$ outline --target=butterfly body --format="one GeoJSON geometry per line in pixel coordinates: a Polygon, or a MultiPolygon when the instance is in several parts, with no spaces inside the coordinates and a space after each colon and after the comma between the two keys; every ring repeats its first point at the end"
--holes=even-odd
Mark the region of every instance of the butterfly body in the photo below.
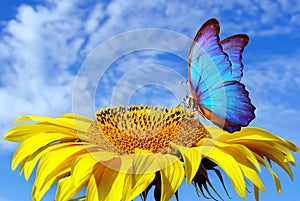
{"type": "Polygon", "coordinates": [[[220,41],[219,35],[220,27],[218,21],[215,19],[211,19],[206,22],[199,30],[194,40],[190,50],[188,61],[188,80],[192,96],[197,106],[199,114],[210,120],[218,126],[229,132],[239,131],[241,127],[246,126],[255,118],[254,112],[255,108],[252,104],[248,92],[245,87],[240,81],[243,74],[242,53],[249,40],[248,36],[244,34],[240,34],[232,36],[220,41]]]}

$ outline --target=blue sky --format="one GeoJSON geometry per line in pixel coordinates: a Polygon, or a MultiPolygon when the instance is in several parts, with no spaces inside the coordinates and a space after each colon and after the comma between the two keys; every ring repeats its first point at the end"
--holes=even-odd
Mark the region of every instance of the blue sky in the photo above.
{"type": "MultiPolygon", "coordinates": [[[[299,116],[300,108],[299,102],[300,88],[300,4],[297,0],[253,1],[196,1],[146,1],[142,3],[133,0],[99,1],[89,0],[85,1],[33,0],[17,0],[13,1],[0,1],[0,136],[0,201],[31,200],[32,177],[28,182],[16,172],[11,172],[10,167],[11,157],[17,145],[3,140],[3,136],[12,126],[14,119],[24,114],[51,116],[55,117],[61,114],[74,111],[93,117],[93,112],[112,103],[119,104],[137,103],[176,106],[186,92],[180,81],[187,79],[187,67],[186,60],[190,42],[201,25],[207,20],[213,17],[219,19],[221,26],[221,38],[240,33],[249,34],[250,41],[243,55],[243,61],[245,68],[242,82],[245,83],[253,103],[256,107],[256,118],[250,125],[261,127],[292,141],[300,148],[300,120],[299,116]],[[93,65],[92,72],[86,71],[90,61],[93,65]]],[[[261,194],[261,200],[296,200],[300,185],[300,167],[292,168],[296,179],[292,183],[286,174],[275,166],[282,181],[282,194],[278,196],[273,186],[271,177],[264,170],[262,173],[267,192],[261,194]]],[[[181,200],[196,195],[192,186],[187,187],[183,184],[180,194],[181,200]]],[[[55,191],[53,187],[43,200],[53,200],[55,191]]],[[[232,200],[242,200],[231,190],[232,200]]],[[[254,200],[253,193],[248,193],[248,200],[254,200]]],[[[300,164],[300,156],[295,154],[296,163],[300,164]]],[[[228,188],[233,189],[227,179],[228,188]]]]}

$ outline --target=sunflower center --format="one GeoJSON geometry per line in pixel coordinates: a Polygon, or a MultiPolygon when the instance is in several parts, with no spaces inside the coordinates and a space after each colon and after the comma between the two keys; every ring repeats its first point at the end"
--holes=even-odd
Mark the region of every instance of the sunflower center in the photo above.
{"type": "Polygon", "coordinates": [[[134,105],[126,107],[122,106],[106,108],[101,110],[96,113],[96,119],[90,128],[89,133],[93,142],[100,146],[102,148],[109,151],[127,153],[133,153],[136,148],[156,152],[165,150],[170,144],[172,142],[182,146],[191,147],[198,141],[207,135],[207,132],[203,125],[195,117],[195,113],[185,110],[180,106],[174,108],[150,106],[142,106],[134,105]]]}

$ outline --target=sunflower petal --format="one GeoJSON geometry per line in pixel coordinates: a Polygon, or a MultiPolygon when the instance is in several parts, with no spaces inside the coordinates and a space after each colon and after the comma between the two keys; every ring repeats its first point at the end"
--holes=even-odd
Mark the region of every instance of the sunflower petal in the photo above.
{"type": "Polygon", "coordinates": [[[73,182],[70,176],[68,177],[66,177],[60,180],[59,180],[57,189],[56,194],[56,201],[60,201],[69,200],[73,198],[83,187],[84,186],[76,185],[78,186],[74,185],[73,186],[73,182]]]}
{"type": "Polygon", "coordinates": [[[90,125],[90,122],[82,121],[77,121],[73,119],[69,118],[60,118],[62,117],[57,118],[53,118],[38,116],[23,116],[19,118],[13,123],[19,123],[25,121],[29,121],[42,122],[42,124],[50,125],[55,126],[69,128],[79,131],[81,131],[86,132],[90,125]]]}
{"type": "Polygon", "coordinates": [[[273,178],[278,194],[280,194],[281,190],[281,184],[279,179],[277,175],[272,169],[268,163],[260,156],[257,153],[256,156],[260,163],[266,167],[267,169],[271,174],[273,178]]]}
{"type": "Polygon", "coordinates": [[[6,133],[5,138],[7,140],[15,142],[22,142],[26,140],[28,138],[33,136],[34,135],[38,135],[44,133],[50,133],[48,134],[57,133],[63,133],[70,136],[78,137],[77,133],[72,130],[69,128],[55,126],[51,126],[38,123],[36,124],[24,124],[16,126],[6,133]]]}
{"type": "Polygon", "coordinates": [[[94,176],[93,174],[89,181],[86,192],[86,201],[95,201],[99,200],[99,196],[98,189],[97,181],[98,179],[102,173],[101,171],[94,171],[94,176]]]}
{"type": "Polygon", "coordinates": [[[114,158],[116,159],[112,159],[109,163],[102,165],[103,164],[98,164],[98,166],[101,166],[102,172],[103,172],[98,184],[99,200],[121,200],[122,198],[125,175],[124,173],[118,172],[118,170],[112,169],[109,167],[120,167],[120,162],[121,162],[120,158],[114,158]]]}
{"type": "Polygon", "coordinates": [[[24,162],[24,176],[26,180],[28,180],[34,168],[38,162],[40,158],[48,152],[50,152],[55,149],[59,149],[66,146],[70,146],[74,145],[75,146],[79,144],[75,142],[66,142],[68,143],[58,144],[52,145],[47,147],[43,147],[39,150],[30,155],[24,162]]]}
{"type": "Polygon", "coordinates": [[[127,162],[131,163],[131,167],[128,170],[125,176],[125,183],[123,191],[123,199],[126,200],[132,200],[137,196],[146,190],[147,188],[154,179],[156,174],[155,175],[156,169],[155,171],[151,165],[151,164],[155,163],[155,157],[150,157],[154,155],[152,154],[147,153],[143,152],[141,152],[135,151],[138,153],[142,153],[140,154],[129,155],[128,157],[123,158],[123,161],[127,161],[127,162]]]}
{"type": "MultiPolygon", "coordinates": [[[[260,155],[266,156],[269,160],[273,160],[275,162],[285,170],[290,177],[292,179],[293,179],[293,175],[290,167],[286,161],[287,159],[285,153],[284,155],[280,149],[275,146],[274,145],[260,142],[253,142],[250,146],[249,144],[249,148],[255,150],[254,152],[260,155]],[[258,147],[261,147],[259,150],[258,147]]],[[[279,147],[283,150],[285,148],[281,147],[279,147]]],[[[291,155],[290,157],[292,157],[291,155]]]]}
{"type": "Polygon", "coordinates": [[[160,155],[162,156],[158,157],[159,163],[167,161],[172,161],[172,162],[169,166],[164,168],[160,170],[161,180],[161,201],[166,201],[170,199],[175,193],[178,189],[182,182],[184,178],[184,170],[182,164],[179,159],[174,160],[173,156],[166,156],[160,155]]]}
{"type": "Polygon", "coordinates": [[[77,146],[70,146],[48,152],[41,160],[38,167],[36,177],[32,194],[35,199],[40,200],[42,197],[55,182],[60,179],[68,173],[70,172],[71,168],[72,160],[77,156],[86,152],[86,147],[81,145],[77,146]]]}
{"type": "Polygon", "coordinates": [[[186,148],[179,146],[184,162],[185,168],[185,173],[187,185],[191,183],[199,168],[200,162],[201,164],[202,154],[202,147],[198,147],[186,148]]]}
{"type": "Polygon", "coordinates": [[[243,174],[236,160],[229,154],[216,147],[213,149],[211,149],[211,147],[208,148],[212,150],[207,155],[206,157],[215,163],[225,171],[227,175],[230,179],[236,191],[241,197],[246,198],[246,189],[245,182],[243,176],[243,174]]]}
{"type": "MultiPolygon", "coordinates": [[[[251,152],[244,150],[248,150],[242,145],[230,145],[232,146],[228,146],[225,148],[226,152],[233,156],[241,169],[244,175],[256,186],[262,191],[265,191],[264,185],[258,175],[256,168],[252,162],[254,160],[248,160],[253,156],[255,155],[251,154],[250,158],[247,154],[248,153],[250,154],[251,152]]],[[[255,162],[258,163],[256,159],[255,158],[255,162]]],[[[218,142],[217,147],[219,144],[218,142]]]]}
{"type": "Polygon", "coordinates": [[[126,185],[124,185],[123,194],[124,201],[125,200],[132,200],[140,194],[147,189],[147,188],[155,178],[155,173],[134,174],[128,174],[128,172],[125,176],[125,181],[126,185]]]}
{"type": "Polygon", "coordinates": [[[89,179],[90,175],[93,173],[93,169],[96,164],[101,162],[110,160],[117,156],[114,154],[106,152],[100,152],[92,153],[88,152],[77,157],[73,160],[72,167],[71,177],[72,177],[74,184],[74,185],[78,185],[83,182],[89,179]]]}
{"type": "Polygon", "coordinates": [[[73,119],[79,121],[86,122],[90,124],[94,121],[94,120],[82,115],[71,113],[65,113],[67,114],[63,114],[58,118],[66,118],[73,119]]]}
{"type": "Polygon", "coordinates": [[[261,170],[259,163],[254,154],[249,148],[243,145],[239,144],[229,144],[221,142],[215,142],[216,146],[221,147],[225,149],[230,151],[234,151],[234,153],[233,153],[236,159],[238,159],[238,156],[239,158],[242,152],[243,154],[243,156],[247,158],[260,172],[261,170]],[[238,151],[239,153],[235,152],[238,151]]]}
{"type": "Polygon", "coordinates": [[[54,134],[45,134],[35,135],[25,140],[18,148],[15,153],[13,157],[12,165],[12,169],[15,170],[19,163],[30,155],[38,150],[43,147],[51,143],[58,141],[64,140],[68,140],[72,141],[75,140],[74,138],[66,135],[64,134],[56,133],[54,134]]]}

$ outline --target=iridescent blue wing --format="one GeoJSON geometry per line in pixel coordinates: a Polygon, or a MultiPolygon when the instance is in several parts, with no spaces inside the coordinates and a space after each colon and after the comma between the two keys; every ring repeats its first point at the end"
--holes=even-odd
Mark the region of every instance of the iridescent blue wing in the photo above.
{"type": "Polygon", "coordinates": [[[211,19],[204,24],[200,29],[196,35],[190,50],[188,61],[188,68],[189,84],[192,89],[191,91],[194,97],[197,97],[197,101],[202,94],[208,89],[216,88],[220,82],[227,81],[231,80],[231,65],[227,55],[224,53],[220,44],[219,33],[220,28],[217,19],[211,19]]]}
{"type": "Polygon", "coordinates": [[[240,81],[243,75],[242,52],[243,54],[244,47],[248,44],[249,38],[247,35],[243,34],[238,34],[227,38],[221,41],[221,44],[225,53],[229,56],[229,59],[232,65],[232,69],[231,70],[232,74],[231,79],[233,80],[240,81]]]}
{"type": "Polygon", "coordinates": [[[239,130],[243,126],[247,126],[254,117],[254,113],[255,107],[252,105],[244,85],[232,78],[232,65],[227,54],[224,51],[220,43],[219,34],[220,27],[218,21],[214,19],[209,20],[201,27],[196,36],[191,47],[188,60],[188,76],[191,92],[193,97],[199,105],[199,112],[204,116],[220,127],[227,131],[232,132],[239,130]]]}
{"type": "Polygon", "coordinates": [[[199,106],[200,110],[205,111],[203,112],[209,120],[210,118],[213,123],[220,127],[229,132],[233,132],[238,130],[242,127],[247,126],[255,117],[254,113],[255,107],[251,103],[248,93],[243,84],[236,81],[229,81],[221,84],[218,89],[210,90],[210,94],[202,96],[199,106]]]}

